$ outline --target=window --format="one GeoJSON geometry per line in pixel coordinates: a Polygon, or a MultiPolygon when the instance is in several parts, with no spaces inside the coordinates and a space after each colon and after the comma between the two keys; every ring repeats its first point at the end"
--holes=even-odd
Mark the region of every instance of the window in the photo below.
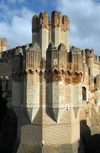
{"type": "Polygon", "coordinates": [[[82,87],[82,100],[86,100],[86,88],[84,87],[82,87]]]}
{"type": "Polygon", "coordinates": [[[44,141],[41,142],[41,147],[45,146],[44,145],[44,141]]]}
{"type": "Polygon", "coordinates": [[[54,59],[54,65],[57,65],[57,59],[54,59]]]}
{"type": "Polygon", "coordinates": [[[66,106],[65,109],[65,111],[69,111],[69,106],[66,106]]]}

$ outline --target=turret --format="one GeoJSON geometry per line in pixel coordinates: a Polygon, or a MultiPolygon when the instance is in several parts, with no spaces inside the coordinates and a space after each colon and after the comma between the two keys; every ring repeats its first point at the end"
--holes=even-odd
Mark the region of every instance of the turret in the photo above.
{"type": "Polygon", "coordinates": [[[59,44],[59,43],[63,43],[65,46],[67,51],[69,52],[69,20],[68,16],[65,16],[65,14],[62,18],[62,13],[60,12],[58,13],[57,11],[53,11],[52,13],[51,22],[52,27],[51,32],[51,40],[54,44],[56,48],[59,44]]]}
{"type": "Polygon", "coordinates": [[[1,57],[2,52],[7,50],[7,39],[5,38],[1,39],[0,37],[0,55],[1,57]]]}
{"type": "Polygon", "coordinates": [[[43,21],[43,25],[49,25],[49,13],[46,11],[44,11],[42,17],[43,21]]]}
{"type": "Polygon", "coordinates": [[[3,38],[1,42],[1,50],[2,52],[7,50],[7,39],[5,38],[3,38]]]}
{"type": "Polygon", "coordinates": [[[26,71],[30,73],[31,72],[36,71],[40,71],[40,67],[41,57],[41,52],[40,47],[36,42],[33,47],[32,45],[31,49],[30,47],[29,49],[26,53],[26,71]]]}
{"type": "Polygon", "coordinates": [[[49,13],[46,11],[45,10],[42,14],[41,12],[39,16],[36,16],[38,15],[33,16],[32,21],[32,44],[38,43],[40,46],[40,48],[42,53],[42,57],[45,61],[46,59],[46,51],[50,42],[53,42],[55,47],[58,47],[60,43],[63,43],[64,44],[67,51],[69,52],[69,18],[66,16],[64,15],[62,18],[62,13],[60,12],[58,13],[57,11],[53,11],[51,15],[51,21],[49,21],[49,13]]]}
{"type": "Polygon", "coordinates": [[[69,20],[68,16],[64,15],[62,19],[62,21],[64,26],[64,30],[69,30],[69,20]]]}
{"type": "Polygon", "coordinates": [[[47,58],[46,56],[47,60],[47,69],[50,69],[59,71],[63,70],[64,72],[66,68],[67,55],[65,46],[62,42],[58,47],[58,50],[54,45],[54,43],[50,43],[50,44],[47,51],[47,58]]]}
{"type": "Polygon", "coordinates": [[[58,13],[57,11],[53,11],[51,15],[51,20],[52,28],[56,26],[61,26],[62,24],[62,13],[60,12],[58,13]]]}
{"type": "Polygon", "coordinates": [[[58,16],[58,12],[57,11],[53,11],[52,14],[51,19],[52,27],[58,26],[56,25],[59,24],[58,16]]]}
{"type": "Polygon", "coordinates": [[[85,50],[82,50],[82,55],[83,63],[86,63],[86,55],[85,50]]]}
{"type": "Polygon", "coordinates": [[[85,50],[86,54],[86,62],[89,67],[90,71],[90,74],[94,75],[94,50],[93,49],[91,50],[87,49],[85,50]]]}
{"type": "Polygon", "coordinates": [[[35,45],[33,44],[38,43],[40,47],[42,54],[42,58],[45,59],[46,59],[46,50],[48,46],[49,42],[49,27],[48,29],[49,21],[49,13],[45,11],[45,12],[42,13],[44,14],[40,13],[39,18],[37,15],[33,16],[32,21],[32,44],[35,45]]]}
{"type": "Polygon", "coordinates": [[[55,121],[58,122],[59,122],[59,121],[64,110],[64,106],[62,109],[62,105],[66,104],[65,103],[65,84],[63,76],[64,77],[65,77],[66,63],[67,55],[65,45],[61,43],[58,47],[57,49],[54,45],[54,43],[51,43],[49,46],[49,47],[46,53],[47,57],[47,68],[46,66],[47,71],[49,74],[49,79],[50,77],[52,78],[48,80],[51,87],[51,91],[49,92],[52,92],[47,95],[48,102],[51,106],[50,110],[53,116],[55,121]],[[50,100],[50,95],[52,95],[52,100],[50,100]],[[51,82],[50,80],[51,80],[53,81],[51,82]],[[63,90],[63,94],[62,92],[63,90]]]}
{"type": "Polygon", "coordinates": [[[59,24],[62,25],[62,13],[60,11],[58,16],[59,22],[59,24]]]}
{"type": "Polygon", "coordinates": [[[70,49],[72,53],[72,61],[74,70],[77,71],[82,72],[83,70],[83,66],[82,59],[81,50],[80,49],[73,46],[72,47],[71,49],[70,49]]]}
{"type": "Polygon", "coordinates": [[[38,29],[39,21],[39,16],[35,15],[34,17],[33,15],[32,22],[32,32],[34,32],[38,29]]]}

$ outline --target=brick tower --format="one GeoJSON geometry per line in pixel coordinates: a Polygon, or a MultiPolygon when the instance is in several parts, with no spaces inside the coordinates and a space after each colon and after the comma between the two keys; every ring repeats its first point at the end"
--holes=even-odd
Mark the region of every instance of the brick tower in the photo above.
{"type": "Polygon", "coordinates": [[[51,22],[49,19],[49,13],[45,11],[46,12],[40,13],[40,15],[39,16],[35,15],[34,17],[33,15],[32,24],[32,44],[36,43],[35,42],[39,44],[40,46],[40,47],[42,54],[42,59],[43,57],[46,61],[46,51],[50,42],[53,42],[55,47],[59,47],[57,46],[61,43],[64,43],[67,51],[69,51],[69,19],[65,14],[62,18],[62,13],[60,12],[58,13],[57,11],[53,11],[51,15],[51,22]]]}
{"type": "MultiPolygon", "coordinates": [[[[23,55],[23,57],[26,62],[24,63],[23,70],[26,74],[24,74],[22,85],[22,89],[20,88],[20,84],[18,79],[18,83],[14,81],[13,90],[13,101],[12,101],[14,109],[17,115],[20,119],[21,127],[21,140],[18,152],[19,153],[25,152],[25,150],[36,152],[50,152],[54,151],[55,146],[58,153],[60,149],[62,153],[64,151],[67,149],[68,152],[72,152],[72,149],[78,151],[78,141],[80,138],[79,120],[78,116],[80,109],[80,102],[79,95],[77,95],[76,99],[72,97],[78,92],[79,88],[79,84],[72,85],[73,80],[70,75],[70,71],[65,72],[68,68],[69,58],[69,21],[68,17],[64,15],[62,18],[62,12],[53,11],[51,17],[51,21],[49,21],[49,13],[47,12],[40,13],[40,16],[34,15],[32,21],[32,46],[28,48],[26,54],[23,55]],[[20,111],[15,105],[20,105],[20,103],[22,107],[21,112],[23,112],[23,117],[18,115],[20,115],[20,111]],[[16,88],[19,93],[20,97],[16,97],[14,93],[15,93],[16,88]],[[20,95],[20,93],[23,88],[23,95],[20,95]],[[71,146],[75,144],[74,148],[71,146]],[[28,120],[24,119],[28,117],[28,120]],[[74,93],[74,88],[76,89],[74,93]],[[19,104],[19,99],[21,100],[19,104]]],[[[72,55],[73,63],[72,67],[75,71],[76,73],[81,74],[82,72],[82,58],[80,49],[76,52],[72,48],[72,55]],[[77,64],[75,58],[78,58],[77,64]]],[[[79,77],[77,75],[77,82],[80,82],[80,74],[79,77]]],[[[17,76],[15,76],[15,81],[17,76]]]]}
{"type": "Polygon", "coordinates": [[[45,11],[38,16],[37,15],[33,16],[32,21],[32,44],[29,44],[5,51],[6,47],[7,39],[0,40],[0,51],[1,55],[0,62],[0,75],[2,79],[2,91],[4,95],[8,102],[8,106],[13,109],[16,115],[18,120],[17,125],[17,135],[15,143],[13,148],[13,153],[17,152],[18,153],[62,153],[84,153],[84,152],[80,138],[80,133],[85,133],[84,131],[86,128],[86,132],[91,130],[91,134],[95,134],[97,130],[100,133],[100,123],[99,119],[100,99],[99,97],[100,93],[100,58],[94,55],[94,50],[92,49],[81,50],[73,46],[69,48],[69,20],[67,16],[62,16],[62,12],[53,11],[51,15],[51,22],[49,19],[49,13],[45,11]]]}

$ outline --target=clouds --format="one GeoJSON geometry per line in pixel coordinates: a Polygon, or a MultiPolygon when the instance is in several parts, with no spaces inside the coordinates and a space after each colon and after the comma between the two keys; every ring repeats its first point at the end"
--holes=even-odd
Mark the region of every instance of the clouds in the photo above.
{"type": "Polygon", "coordinates": [[[36,13],[29,10],[25,7],[24,6],[21,10],[15,9],[17,10],[10,10],[9,7],[6,11],[8,12],[7,15],[5,11],[4,17],[5,15],[5,20],[0,22],[0,36],[1,38],[6,37],[8,41],[8,49],[10,49],[20,45],[24,45],[28,43],[31,43],[32,41],[31,34],[32,36],[31,31],[31,24],[32,16],[36,13]],[[10,20],[11,18],[11,22],[9,22],[10,20]]]}
{"type": "Polygon", "coordinates": [[[80,47],[82,49],[88,48],[92,49],[91,48],[95,49],[95,53],[99,55],[100,47],[100,42],[99,44],[100,37],[99,39],[100,29],[100,17],[99,19],[100,13],[100,3],[96,2],[98,1],[88,0],[89,1],[81,0],[77,0],[77,2],[74,0],[58,0],[57,7],[60,12],[61,10],[63,14],[67,14],[70,20],[70,43],[71,45],[75,45],[76,47],[80,47]]]}
{"type": "MultiPolygon", "coordinates": [[[[32,31],[31,33],[32,26],[31,22],[32,18],[33,15],[38,14],[39,14],[40,11],[44,11],[45,8],[48,7],[47,5],[48,0],[47,1],[45,0],[39,1],[41,0],[34,1],[36,0],[25,1],[27,0],[1,0],[0,3],[0,38],[6,37],[8,41],[8,45],[7,49],[10,49],[20,45],[25,45],[27,43],[31,43],[32,41],[32,31]]],[[[50,2],[49,3],[50,5],[50,2]]]]}
{"type": "Polygon", "coordinates": [[[0,36],[1,38],[6,37],[8,40],[8,49],[21,45],[32,42],[31,24],[32,16],[35,14],[39,14],[39,12],[47,10],[51,15],[52,10],[57,10],[62,12],[63,15],[68,15],[68,16],[70,20],[70,44],[80,48],[83,49],[87,48],[92,49],[92,47],[95,51],[95,54],[100,55],[99,53],[100,49],[100,42],[99,44],[100,36],[100,0],[87,0],[89,1],[83,0],[76,0],[78,1],[72,0],[52,0],[48,1],[44,0],[36,0],[38,1],[32,0],[28,1],[24,0],[17,0],[19,1],[13,0],[5,0],[6,2],[5,4],[3,0],[1,0],[0,7],[0,36]]]}

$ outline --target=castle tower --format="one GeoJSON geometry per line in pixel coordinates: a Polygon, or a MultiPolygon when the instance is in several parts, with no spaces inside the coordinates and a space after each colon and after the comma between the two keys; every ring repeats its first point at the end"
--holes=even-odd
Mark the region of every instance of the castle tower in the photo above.
{"type": "Polygon", "coordinates": [[[51,20],[52,29],[51,30],[51,37],[52,35],[51,40],[55,45],[56,48],[60,43],[63,43],[65,46],[68,52],[69,50],[69,19],[65,14],[62,18],[62,13],[60,12],[58,13],[57,11],[53,11],[52,13],[51,20]]]}
{"type": "Polygon", "coordinates": [[[69,18],[66,16],[64,15],[62,18],[62,13],[60,12],[58,13],[57,11],[53,11],[51,15],[51,21],[49,21],[49,13],[45,11],[46,12],[40,13],[40,15],[39,16],[35,15],[34,17],[33,15],[32,24],[32,43],[33,45],[36,41],[39,44],[42,52],[42,58],[46,60],[46,51],[50,42],[53,42],[55,46],[56,47],[57,47],[62,43],[64,44],[67,51],[69,52],[69,18]]]}
{"type": "Polygon", "coordinates": [[[46,59],[44,58],[46,57],[45,53],[46,55],[46,50],[48,46],[49,42],[49,13],[45,11],[44,13],[43,11],[43,15],[41,12],[39,16],[33,16],[32,23],[32,44],[34,45],[35,42],[39,44],[42,52],[42,58],[46,59]]]}
{"type": "Polygon", "coordinates": [[[54,47],[54,43],[50,44],[46,54],[47,56],[47,71],[52,70],[52,76],[51,74],[52,82],[49,83],[49,86],[51,83],[51,92],[50,90],[51,94],[50,95],[48,94],[47,93],[48,97],[47,99],[50,99],[49,95],[50,97],[52,94],[52,100],[48,100],[47,103],[51,105],[51,109],[50,110],[53,116],[54,116],[54,120],[58,123],[59,123],[60,118],[64,110],[64,108],[62,108],[63,103],[64,105],[65,99],[65,82],[64,80],[65,76],[66,64],[67,58],[67,54],[64,44],[61,43],[58,47],[58,49],[54,47]],[[62,92],[63,90],[63,94],[62,92]]]}

